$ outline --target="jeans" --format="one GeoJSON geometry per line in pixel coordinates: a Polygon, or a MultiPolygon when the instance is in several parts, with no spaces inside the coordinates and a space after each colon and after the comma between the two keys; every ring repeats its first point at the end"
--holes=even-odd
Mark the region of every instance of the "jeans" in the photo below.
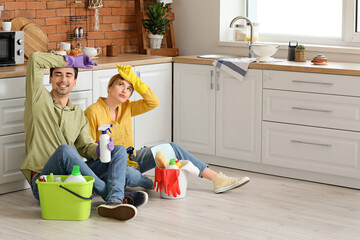
{"type": "Polygon", "coordinates": [[[101,196],[106,203],[113,202],[122,202],[124,197],[124,190],[125,186],[127,154],[126,150],[123,146],[115,145],[114,149],[111,153],[112,160],[108,163],[103,163],[99,160],[89,160],[84,162],[76,149],[68,145],[60,145],[55,151],[43,168],[42,172],[32,179],[31,186],[35,198],[39,199],[38,187],[35,181],[39,175],[48,175],[52,173],[55,175],[67,175],[71,174],[74,165],[80,165],[80,170],[83,176],[91,176],[95,178],[94,185],[93,185],[95,193],[101,196]],[[102,178],[107,175],[106,182],[102,180],[102,178]]]}
{"type": "MultiPolygon", "coordinates": [[[[136,157],[136,161],[138,162],[139,167],[139,171],[142,173],[147,171],[156,167],[156,165],[153,154],[152,155],[151,148],[153,147],[144,147],[137,151],[136,157]]],[[[175,153],[176,158],[179,160],[188,160],[192,162],[200,171],[199,176],[200,178],[203,170],[209,166],[203,162],[199,160],[180,146],[177,144],[172,142],[170,143],[169,143],[173,149],[175,153]]]]}

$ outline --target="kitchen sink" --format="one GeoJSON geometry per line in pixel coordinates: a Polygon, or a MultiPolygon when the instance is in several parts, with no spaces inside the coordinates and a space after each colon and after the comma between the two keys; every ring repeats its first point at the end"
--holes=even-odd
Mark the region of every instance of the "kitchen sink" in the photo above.
{"type": "Polygon", "coordinates": [[[239,56],[224,55],[220,55],[214,54],[216,55],[199,55],[198,58],[209,59],[218,59],[233,58],[239,58],[239,56]]]}

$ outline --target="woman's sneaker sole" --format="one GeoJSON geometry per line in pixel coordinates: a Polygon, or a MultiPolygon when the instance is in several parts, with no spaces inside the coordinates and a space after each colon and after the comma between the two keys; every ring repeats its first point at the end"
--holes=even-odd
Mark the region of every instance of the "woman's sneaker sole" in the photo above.
{"type": "Polygon", "coordinates": [[[231,190],[242,186],[248,183],[251,180],[247,177],[244,177],[240,180],[242,181],[239,181],[225,187],[218,189],[215,190],[215,193],[223,193],[223,192],[231,190]]]}
{"type": "Polygon", "coordinates": [[[127,204],[110,205],[102,204],[97,207],[97,212],[99,216],[106,217],[116,219],[122,221],[130,220],[131,219],[135,217],[137,213],[137,209],[133,205],[127,204]]]}

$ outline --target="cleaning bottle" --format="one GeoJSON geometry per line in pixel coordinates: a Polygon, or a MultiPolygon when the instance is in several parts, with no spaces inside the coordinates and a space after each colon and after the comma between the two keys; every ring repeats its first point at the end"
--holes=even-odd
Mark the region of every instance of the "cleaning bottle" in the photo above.
{"type": "Polygon", "coordinates": [[[179,169],[178,165],[176,163],[175,159],[170,159],[169,165],[165,168],[168,169],[179,169]]]}
{"type": "Polygon", "coordinates": [[[64,182],[86,182],[86,179],[81,175],[80,168],[78,165],[74,165],[73,168],[71,175],[69,175],[64,182]]]}
{"type": "Polygon", "coordinates": [[[107,163],[111,161],[111,153],[107,146],[110,141],[110,137],[107,133],[108,130],[111,134],[112,133],[110,129],[113,125],[111,124],[103,124],[105,125],[101,125],[98,129],[100,131],[102,131],[102,134],[99,139],[100,143],[100,161],[103,163],[107,163]]]}

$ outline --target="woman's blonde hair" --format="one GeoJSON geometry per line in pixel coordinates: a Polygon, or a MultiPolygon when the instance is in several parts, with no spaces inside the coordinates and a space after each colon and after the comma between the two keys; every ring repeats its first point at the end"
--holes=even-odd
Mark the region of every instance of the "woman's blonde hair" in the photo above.
{"type": "MultiPolygon", "coordinates": [[[[122,75],[119,74],[115,74],[117,75],[112,76],[108,83],[108,88],[106,89],[108,89],[113,86],[117,84],[122,80],[127,80],[120,76],[122,75]]],[[[133,93],[134,89],[132,89],[132,93],[131,94],[133,93]]]]}

